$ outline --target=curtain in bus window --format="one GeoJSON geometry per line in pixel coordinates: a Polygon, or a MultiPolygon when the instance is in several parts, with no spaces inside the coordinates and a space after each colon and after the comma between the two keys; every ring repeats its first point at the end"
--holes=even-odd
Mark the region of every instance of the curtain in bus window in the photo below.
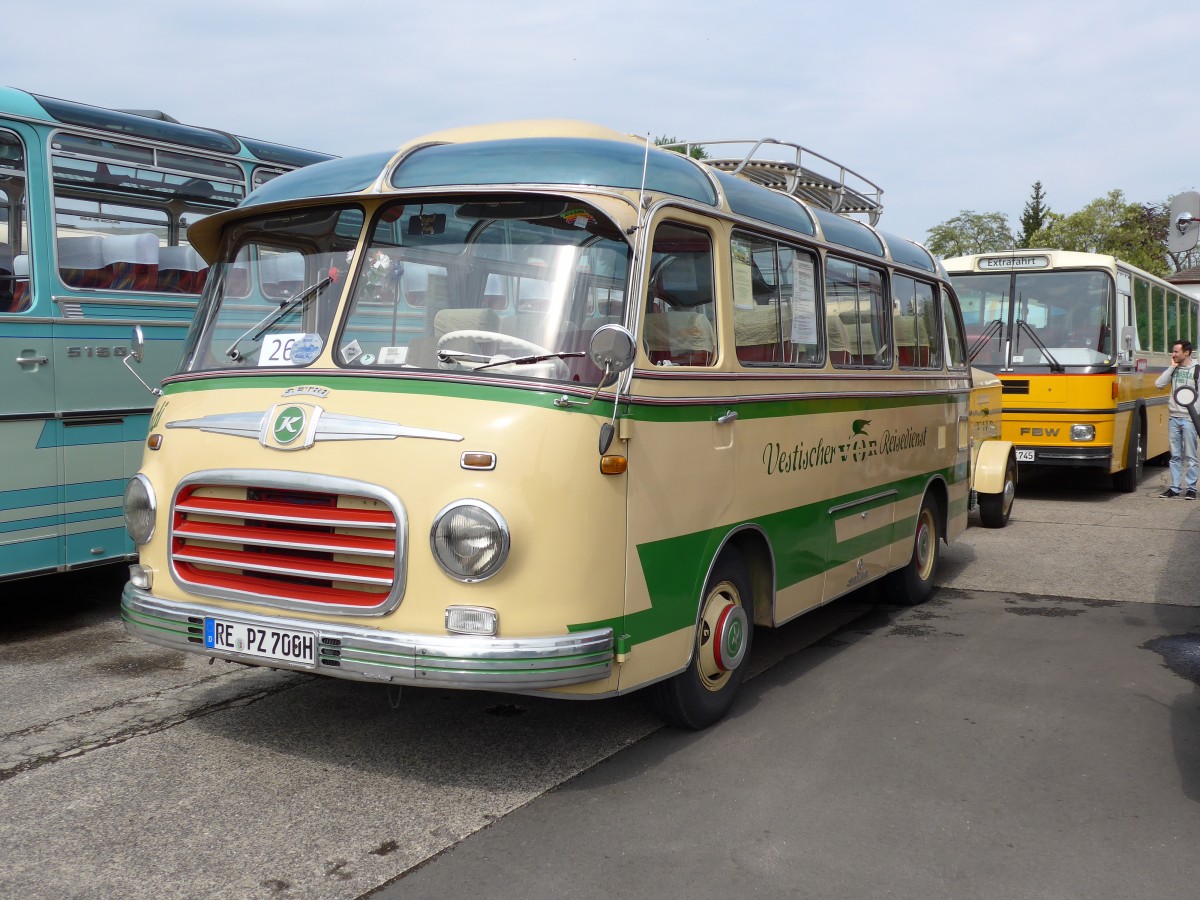
{"type": "Polygon", "coordinates": [[[776,242],[739,232],[731,239],[731,257],[733,269],[734,301],[734,338],[738,360],[743,364],[780,364],[784,358],[780,308],[778,247],[776,242]]]}
{"type": "Polygon", "coordinates": [[[904,368],[941,368],[941,343],[937,320],[937,305],[934,301],[934,289],[932,285],[898,274],[892,278],[893,308],[893,328],[899,365],[904,368]]]}
{"type": "Polygon", "coordinates": [[[883,290],[883,277],[881,271],[830,256],[827,261],[826,296],[828,339],[831,359],[835,364],[861,366],[888,365],[889,357],[884,320],[885,305],[883,290]]]}
{"type": "Polygon", "coordinates": [[[713,288],[713,256],[710,236],[702,230],[672,223],[663,223],[656,229],[652,252],[647,313],[644,323],[644,345],[650,360],[660,366],[684,365],[712,366],[716,358],[715,306],[713,288]]]}

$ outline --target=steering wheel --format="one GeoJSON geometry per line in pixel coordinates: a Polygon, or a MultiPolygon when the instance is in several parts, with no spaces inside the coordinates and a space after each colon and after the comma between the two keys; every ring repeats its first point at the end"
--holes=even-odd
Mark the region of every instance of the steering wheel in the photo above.
{"type": "MultiPolygon", "coordinates": [[[[473,342],[477,344],[492,343],[496,344],[496,355],[510,355],[514,357],[538,356],[549,355],[552,351],[540,345],[512,335],[484,330],[468,329],[447,332],[439,338],[437,344],[437,350],[454,349],[447,346],[456,341],[473,342]]],[[[539,377],[552,377],[564,379],[570,374],[567,365],[560,359],[550,359],[539,363],[523,365],[519,368],[530,373],[546,372],[539,377]]],[[[494,368],[503,369],[503,365],[493,365],[494,368]]]]}

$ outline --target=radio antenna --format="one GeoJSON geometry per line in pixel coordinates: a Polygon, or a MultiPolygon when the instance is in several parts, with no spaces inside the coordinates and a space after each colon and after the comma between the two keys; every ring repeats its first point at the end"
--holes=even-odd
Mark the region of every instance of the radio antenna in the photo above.
{"type": "Polygon", "coordinates": [[[648,156],[651,143],[649,132],[647,132],[645,138],[645,142],[643,168],[638,206],[638,217],[637,224],[628,228],[626,234],[631,234],[642,226],[642,222],[645,206],[645,194],[648,166],[648,156]]]}

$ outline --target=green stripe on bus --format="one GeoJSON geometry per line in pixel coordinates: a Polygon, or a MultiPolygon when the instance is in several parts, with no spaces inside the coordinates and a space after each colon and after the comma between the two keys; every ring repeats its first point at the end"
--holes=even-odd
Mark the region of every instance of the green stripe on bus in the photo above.
{"type": "MultiPolygon", "coordinates": [[[[886,526],[837,543],[832,508],[894,489],[896,503],[921,495],[932,476],[940,476],[952,485],[968,477],[965,464],[837,497],[730,524],[638,545],[637,550],[650,597],[651,609],[599,621],[571,625],[571,632],[606,627],[631,636],[631,644],[639,644],[694,625],[703,579],[715,551],[726,535],[750,523],[762,528],[775,552],[776,590],[784,589],[915,534],[916,515],[902,517],[886,526]],[[681,561],[690,561],[688,568],[681,572],[681,561]]],[[[966,499],[950,502],[949,518],[966,514],[966,499]]]]}
{"type": "MultiPolygon", "coordinates": [[[[320,373],[308,380],[298,373],[291,376],[268,375],[236,376],[175,382],[164,387],[164,396],[186,393],[225,390],[287,389],[303,385],[342,391],[357,391],[418,396],[439,396],[459,399],[509,403],[607,418],[612,416],[612,401],[599,398],[586,407],[584,398],[572,397],[570,407],[555,407],[554,403],[562,395],[560,391],[454,382],[353,375],[329,377],[320,373]]],[[[671,423],[713,421],[735,406],[743,419],[759,419],[961,404],[966,402],[966,387],[928,395],[882,396],[847,396],[843,395],[788,397],[766,400],[733,397],[684,400],[622,396],[621,416],[636,421],[671,423]]]]}

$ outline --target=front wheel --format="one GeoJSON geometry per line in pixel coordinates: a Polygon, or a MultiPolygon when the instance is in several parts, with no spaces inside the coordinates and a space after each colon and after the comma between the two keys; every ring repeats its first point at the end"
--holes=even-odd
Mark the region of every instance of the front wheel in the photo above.
{"type": "Polygon", "coordinates": [[[1131,423],[1131,431],[1126,459],[1127,467],[1113,475],[1113,484],[1116,491],[1126,493],[1131,493],[1136,491],[1144,470],[1147,448],[1146,435],[1139,416],[1135,414],[1131,423]]]}
{"type": "Polygon", "coordinates": [[[696,629],[692,658],[684,671],[647,689],[650,701],[657,714],[670,726],[699,731],[720,720],[731,707],[745,675],[753,631],[753,600],[746,568],[740,554],[726,549],[714,568],[706,586],[696,629]]]}
{"type": "Polygon", "coordinates": [[[1002,493],[996,494],[979,494],[980,521],[982,525],[989,528],[1000,528],[1005,526],[1009,520],[1013,503],[1015,498],[1015,489],[1017,473],[1015,458],[1010,454],[1007,461],[1002,493]]]}
{"type": "Polygon", "coordinates": [[[891,573],[888,577],[889,600],[900,605],[911,606],[922,602],[928,598],[934,588],[934,579],[940,557],[941,528],[936,500],[927,492],[923,499],[917,519],[912,556],[904,568],[891,573]]]}

